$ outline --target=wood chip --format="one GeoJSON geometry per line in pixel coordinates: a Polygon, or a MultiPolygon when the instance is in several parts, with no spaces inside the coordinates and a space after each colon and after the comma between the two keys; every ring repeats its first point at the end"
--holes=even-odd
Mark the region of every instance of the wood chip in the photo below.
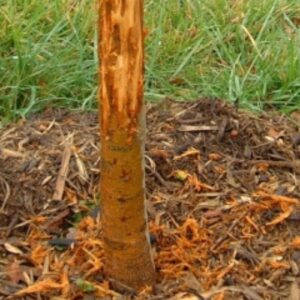
{"type": "Polygon", "coordinates": [[[289,300],[300,300],[300,292],[299,283],[298,285],[297,281],[293,281],[295,282],[292,282],[290,289],[290,293],[289,300]]]}
{"type": "Polygon", "coordinates": [[[4,246],[6,250],[10,253],[14,254],[18,254],[22,255],[23,253],[23,251],[16,247],[8,243],[4,243],[4,246]]]}
{"type": "Polygon", "coordinates": [[[201,125],[201,126],[186,125],[182,125],[176,130],[184,132],[205,131],[218,131],[218,127],[216,126],[201,125]]]}
{"type": "Polygon", "coordinates": [[[71,156],[71,148],[73,141],[73,137],[71,136],[66,139],[65,145],[65,149],[63,153],[61,165],[57,179],[56,184],[55,191],[52,198],[54,200],[62,200],[62,196],[63,196],[65,184],[68,175],[69,167],[69,163],[71,156]]]}
{"type": "Polygon", "coordinates": [[[4,158],[23,158],[24,156],[25,155],[21,153],[10,149],[4,148],[0,148],[0,157],[2,154],[4,158]]]}

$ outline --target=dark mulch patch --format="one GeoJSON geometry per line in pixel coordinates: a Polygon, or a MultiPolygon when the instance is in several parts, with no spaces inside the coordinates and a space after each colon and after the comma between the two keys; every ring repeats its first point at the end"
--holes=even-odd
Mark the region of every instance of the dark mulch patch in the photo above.
{"type": "MultiPolygon", "coordinates": [[[[147,115],[148,129],[146,144],[146,160],[147,206],[153,242],[153,250],[158,273],[158,281],[150,297],[148,290],[136,297],[142,299],[284,299],[290,297],[298,297],[300,269],[300,127],[275,112],[258,116],[243,112],[221,101],[201,100],[189,103],[176,103],[168,101],[156,106],[149,106],[147,115]]],[[[7,299],[26,286],[31,286],[32,299],[80,299],[87,289],[102,299],[117,298],[133,292],[101,277],[103,256],[100,235],[100,225],[96,209],[98,196],[99,166],[99,141],[97,115],[93,113],[74,113],[63,110],[50,110],[29,120],[13,124],[0,131],[0,296],[7,299]],[[79,279],[86,279],[85,285],[79,279]]],[[[28,298],[30,290],[20,295],[28,298]]]]}

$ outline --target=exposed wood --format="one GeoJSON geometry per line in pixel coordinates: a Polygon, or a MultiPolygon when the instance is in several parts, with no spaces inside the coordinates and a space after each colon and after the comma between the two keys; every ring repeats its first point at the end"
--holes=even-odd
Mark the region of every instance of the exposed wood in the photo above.
{"type": "Polygon", "coordinates": [[[144,67],[143,56],[143,0],[137,0],[133,1],[125,0],[102,0],[100,8],[100,13],[102,17],[100,21],[101,34],[100,39],[101,75],[101,104],[102,120],[101,122],[103,134],[107,136],[110,123],[115,117],[118,126],[128,130],[128,134],[132,130],[134,135],[137,125],[138,117],[141,111],[143,94],[144,67]]]}
{"type": "Polygon", "coordinates": [[[103,0],[100,9],[100,48],[101,68],[100,73],[101,91],[99,96],[101,111],[101,182],[100,186],[101,202],[101,210],[104,250],[106,259],[105,270],[107,275],[120,282],[136,289],[140,289],[153,283],[154,277],[154,267],[150,252],[150,247],[144,201],[145,197],[144,180],[144,135],[145,128],[143,106],[143,74],[144,70],[143,61],[143,1],[122,0],[103,0]]]}

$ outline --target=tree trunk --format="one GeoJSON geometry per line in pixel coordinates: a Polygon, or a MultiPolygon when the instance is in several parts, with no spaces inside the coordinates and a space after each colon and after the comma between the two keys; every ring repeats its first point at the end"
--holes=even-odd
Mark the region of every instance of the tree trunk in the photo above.
{"type": "Polygon", "coordinates": [[[145,207],[144,164],[143,165],[145,121],[143,105],[144,50],[143,41],[143,0],[100,0],[99,45],[99,55],[101,62],[101,69],[99,73],[101,88],[99,96],[100,106],[101,132],[101,171],[100,194],[104,249],[106,258],[105,271],[108,276],[136,289],[140,289],[154,282],[154,267],[151,255],[145,207]]]}

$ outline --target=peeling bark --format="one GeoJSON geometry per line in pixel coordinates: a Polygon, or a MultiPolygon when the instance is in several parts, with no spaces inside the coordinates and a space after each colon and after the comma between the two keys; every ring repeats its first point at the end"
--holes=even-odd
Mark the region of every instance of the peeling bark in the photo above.
{"type": "Polygon", "coordinates": [[[144,73],[143,50],[143,0],[102,0],[100,7],[99,30],[100,34],[99,43],[99,55],[101,62],[101,66],[99,74],[101,85],[99,96],[101,128],[101,178],[100,187],[104,250],[106,258],[105,269],[107,275],[135,289],[139,289],[152,284],[154,279],[154,267],[150,252],[150,247],[145,208],[144,167],[143,163],[145,120],[143,109],[143,79],[144,73]]]}

